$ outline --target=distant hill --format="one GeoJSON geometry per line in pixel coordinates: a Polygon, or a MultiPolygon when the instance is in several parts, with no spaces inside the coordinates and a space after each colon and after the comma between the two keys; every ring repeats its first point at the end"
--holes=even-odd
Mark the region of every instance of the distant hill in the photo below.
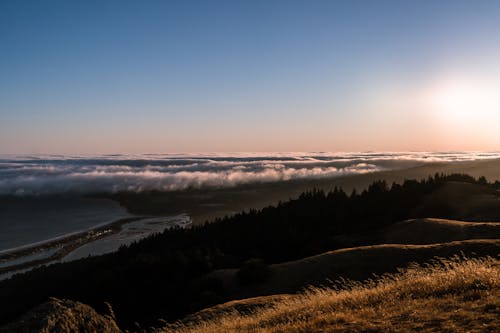
{"type": "Polygon", "coordinates": [[[391,244],[428,244],[448,242],[460,240],[483,239],[500,239],[500,222],[469,222],[441,219],[427,218],[425,219],[418,219],[403,221],[390,226],[378,232],[380,243],[391,244]]]}
{"type": "Polygon", "coordinates": [[[377,231],[363,234],[353,235],[341,235],[336,237],[335,240],[344,247],[358,246],[361,244],[430,244],[464,240],[479,239],[500,239],[500,222],[469,222],[453,220],[432,218],[422,218],[418,219],[411,219],[395,223],[377,231]]]}

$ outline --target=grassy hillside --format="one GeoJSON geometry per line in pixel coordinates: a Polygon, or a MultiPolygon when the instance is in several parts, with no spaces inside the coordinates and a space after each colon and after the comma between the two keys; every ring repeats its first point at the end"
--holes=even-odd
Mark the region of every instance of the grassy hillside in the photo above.
{"type": "Polygon", "coordinates": [[[157,332],[199,333],[250,332],[406,332],[414,331],[425,332],[498,332],[500,325],[498,321],[500,314],[500,262],[494,258],[461,260],[456,259],[440,261],[431,266],[414,266],[399,273],[360,283],[341,281],[336,283],[336,288],[313,288],[303,294],[261,299],[253,299],[234,302],[201,312],[198,319],[192,315],[189,322],[166,326],[157,332]]]}

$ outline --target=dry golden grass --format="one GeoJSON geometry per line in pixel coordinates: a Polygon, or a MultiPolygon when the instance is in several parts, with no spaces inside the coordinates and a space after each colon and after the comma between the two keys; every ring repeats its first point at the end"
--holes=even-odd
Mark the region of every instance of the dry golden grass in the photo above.
{"type": "MultiPolygon", "coordinates": [[[[270,300],[271,304],[247,314],[242,314],[230,305],[225,308],[221,305],[209,320],[204,316],[203,320],[169,325],[158,331],[163,332],[194,333],[199,332],[209,333],[236,332],[409,332],[413,331],[426,332],[498,332],[500,328],[500,262],[495,258],[472,259],[455,259],[435,261],[432,265],[414,265],[393,275],[385,275],[373,280],[357,283],[346,281],[339,281],[329,288],[312,288],[303,294],[270,300]]],[[[239,301],[240,308],[244,301],[239,301]]]]}

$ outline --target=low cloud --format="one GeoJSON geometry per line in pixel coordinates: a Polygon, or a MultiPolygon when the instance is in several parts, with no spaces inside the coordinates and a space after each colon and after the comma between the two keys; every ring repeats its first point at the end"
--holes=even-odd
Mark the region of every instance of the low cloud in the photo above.
{"type": "Polygon", "coordinates": [[[302,179],[334,177],[349,174],[356,174],[409,167],[431,162],[459,161],[492,158],[499,158],[500,154],[494,153],[360,153],[340,154],[318,153],[262,154],[246,154],[162,155],[148,155],[130,156],[118,155],[96,156],[0,156],[0,194],[28,195],[37,194],[78,193],[157,190],[172,191],[193,188],[206,188],[229,187],[244,184],[283,181],[302,179]]]}

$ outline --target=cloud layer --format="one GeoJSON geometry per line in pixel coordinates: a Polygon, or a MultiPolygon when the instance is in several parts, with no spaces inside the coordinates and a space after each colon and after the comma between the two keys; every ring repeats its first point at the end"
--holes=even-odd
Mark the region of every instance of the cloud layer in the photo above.
{"type": "Polygon", "coordinates": [[[12,194],[19,195],[42,194],[103,192],[158,190],[171,191],[192,188],[217,187],[229,187],[247,183],[283,181],[299,179],[330,177],[404,168],[431,162],[442,162],[500,158],[500,153],[344,153],[340,154],[324,153],[251,153],[247,154],[212,154],[122,155],[81,156],[0,156],[0,194],[12,194]]]}

